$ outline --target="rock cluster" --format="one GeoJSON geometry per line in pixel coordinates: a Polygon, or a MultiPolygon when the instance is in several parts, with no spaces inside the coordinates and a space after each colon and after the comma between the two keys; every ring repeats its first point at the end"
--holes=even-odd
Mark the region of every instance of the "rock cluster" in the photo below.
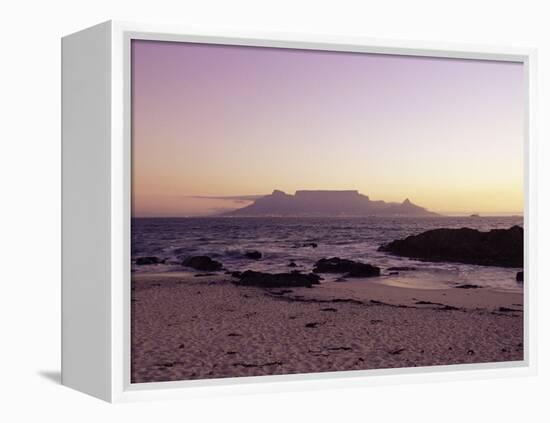
{"type": "Polygon", "coordinates": [[[238,279],[235,283],[236,285],[249,286],[253,286],[267,288],[292,287],[312,287],[312,286],[320,283],[320,276],[312,273],[306,274],[295,271],[288,273],[279,273],[273,274],[248,270],[246,271],[235,275],[238,279]]]}
{"type": "Polygon", "coordinates": [[[193,256],[187,258],[183,260],[182,265],[188,267],[198,270],[203,271],[214,271],[221,270],[223,266],[220,262],[214,260],[207,256],[193,256]]]}
{"type": "Polygon", "coordinates": [[[340,273],[345,274],[344,277],[355,277],[359,278],[366,277],[373,277],[380,276],[380,268],[372,265],[347,259],[342,259],[338,257],[333,257],[331,258],[324,258],[318,261],[317,262],[313,270],[314,273],[340,273]]]}
{"type": "Polygon", "coordinates": [[[135,261],[136,265],[142,265],[161,264],[165,262],[166,261],[154,256],[147,256],[145,257],[137,257],[135,261]]]}
{"type": "Polygon", "coordinates": [[[393,241],[379,247],[379,251],[388,252],[395,255],[436,262],[444,261],[491,266],[512,267],[523,267],[523,228],[519,226],[514,226],[508,229],[495,229],[488,232],[483,232],[469,228],[453,229],[437,229],[428,231],[402,239],[393,241]]]}

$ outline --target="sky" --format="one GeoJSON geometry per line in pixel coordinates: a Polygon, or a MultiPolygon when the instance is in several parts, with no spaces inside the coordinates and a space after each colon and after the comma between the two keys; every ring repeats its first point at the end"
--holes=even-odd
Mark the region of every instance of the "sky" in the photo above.
{"type": "Polygon", "coordinates": [[[485,214],[523,213],[524,71],[521,63],[271,48],[134,40],[132,48],[132,216],[182,216],[215,214],[250,204],[251,196],[264,195],[278,189],[290,193],[304,189],[346,190],[355,189],[375,200],[402,202],[406,198],[430,210],[446,214],[476,213],[485,214]]]}

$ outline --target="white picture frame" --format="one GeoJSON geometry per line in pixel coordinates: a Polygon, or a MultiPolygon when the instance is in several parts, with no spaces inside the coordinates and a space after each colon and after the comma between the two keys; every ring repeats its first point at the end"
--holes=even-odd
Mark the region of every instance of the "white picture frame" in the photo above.
{"type": "Polygon", "coordinates": [[[110,402],[223,394],[250,393],[374,385],[532,375],[536,372],[536,257],[534,250],[536,232],[536,208],[534,192],[536,188],[534,121],[536,52],[532,49],[360,38],[318,35],[181,28],[177,26],[109,21],[67,36],[62,39],[62,280],[62,384],[110,402]],[[312,374],[130,384],[130,208],[131,204],[130,47],[131,39],[140,39],[357,52],[523,62],[525,71],[526,111],[524,156],[525,206],[524,360],[520,362],[454,365],[418,368],[354,371],[312,374]]]}

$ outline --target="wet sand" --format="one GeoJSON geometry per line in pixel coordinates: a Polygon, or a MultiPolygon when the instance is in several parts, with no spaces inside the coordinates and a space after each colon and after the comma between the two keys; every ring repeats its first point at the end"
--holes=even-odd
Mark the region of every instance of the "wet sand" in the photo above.
{"type": "Polygon", "coordinates": [[[131,378],[133,383],[266,375],[303,373],[492,362],[523,360],[523,293],[500,291],[486,288],[472,289],[421,289],[387,285],[375,279],[326,282],[312,288],[275,289],[235,286],[227,275],[196,277],[189,274],[133,274],[132,286],[132,361],[131,378]]]}

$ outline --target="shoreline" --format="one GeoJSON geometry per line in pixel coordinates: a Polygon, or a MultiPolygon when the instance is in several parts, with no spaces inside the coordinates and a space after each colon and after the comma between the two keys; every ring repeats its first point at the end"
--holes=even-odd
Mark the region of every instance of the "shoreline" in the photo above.
{"type": "Polygon", "coordinates": [[[236,286],[228,275],[212,275],[199,277],[178,273],[133,273],[132,281],[132,383],[144,382],[284,374],[474,363],[512,361],[523,360],[523,293],[501,291],[489,288],[467,289],[423,289],[392,286],[369,279],[340,282],[326,281],[312,288],[272,289],[236,286]]]}

